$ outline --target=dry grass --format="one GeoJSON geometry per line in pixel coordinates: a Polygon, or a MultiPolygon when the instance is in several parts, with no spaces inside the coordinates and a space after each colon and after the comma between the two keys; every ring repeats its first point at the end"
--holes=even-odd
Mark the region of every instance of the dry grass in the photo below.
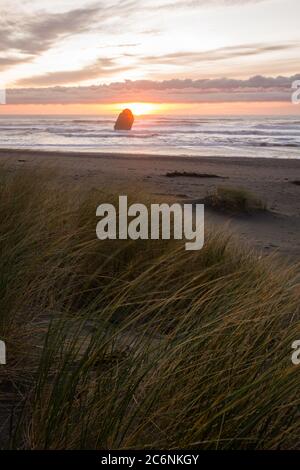
{"type": "Polygon", "coordinates": [[[83,194],[75,189],[62,191],[48,175],[25,173],[8,174],[2,169],[0,174],[1,258],[0,283],[1,302],[0,338],[7,342],[8,365],[0,368],[0,403],[2,448],[48,449],[192,448],[207,449],[280,449],[299,447],[299,370],[290,362],[291,342],[300,337],[299,320],[299,281],[296,268],[284,268],[273,260],[265,260],[240,247],[238,243],[217,233],[207,235],[204,247],[200,252],[186,252],[181,243],[116,241],[101,242],[96,239],[96,207],[102,202],[113,201],[118,196],[94,190],[83,194]]]}
{"type": "Polygon", "coordinates": [[[266,204],[262,201],[256,196],[248,191],[242,188],[227,187],[223,186],[219,186],[213,193],[207,195],[205,199],[205,204],[214,209],[235,214],[249,214],[261,211],[265,211],[267,209],[266,204]]]}

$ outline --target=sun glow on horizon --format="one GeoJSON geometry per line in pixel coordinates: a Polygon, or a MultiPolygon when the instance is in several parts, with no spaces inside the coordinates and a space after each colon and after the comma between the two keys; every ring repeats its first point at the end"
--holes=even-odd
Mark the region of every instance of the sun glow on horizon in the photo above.
{"type": "Polygon", "coordinates": [[[157,103],[145,102],[129,102],[125,103],[121,103],[114,105],[113,104],[114,109],[122,111],[123,109],[128,108],[132,111],[135,116],[139,116],[143,115],[154,114],[161,112],[165,109],[165,105],[157,103]]]}

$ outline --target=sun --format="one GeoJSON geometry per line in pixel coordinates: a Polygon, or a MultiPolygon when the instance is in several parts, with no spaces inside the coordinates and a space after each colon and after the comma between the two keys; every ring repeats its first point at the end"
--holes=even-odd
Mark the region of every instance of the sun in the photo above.
{"type": "Polygon", "coordinates": [[[120,102],[118,103],[114,103],[110,104],[102,105],[101,110],[104,110],[110,114],[116,114],[122,111],[127,108],[130,109],[135,116],[149,115],[153,115],[167,112],[172,109],[177,108],[177,105],[168,104],[164,103],[144,102],[120,102]]]}
{"type": "Polygon", "coordinates": [[[149,114],[153,114],[157,112],[161,111],[161,106],[160,104],[145,102],[130,102],[126,103],[122,103],[118,106],[121,110],[125,108],[129,108],[133,113],[136,116],[144,115],[149,114]]]}

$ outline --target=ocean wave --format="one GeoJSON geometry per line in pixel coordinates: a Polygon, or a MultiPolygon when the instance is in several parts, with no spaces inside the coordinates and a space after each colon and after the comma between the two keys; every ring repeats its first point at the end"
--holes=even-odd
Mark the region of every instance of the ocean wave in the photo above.
{"type": "Polygon", "coordinates": [[[294,142],[252,142],[249,144],[254,147],[269,147],[288,148],[300,148],[300,143],[294,142]]]}
{"type": "Polygon", "coordinates": [[[111,119],[94,119],[86,120],[78,119],[74,119],[70,122],[82,124],[114,124],[115,120],[111,119]]]}
{"type": "Polygon", "coordinates": [[[15,132],[26,131],[44,131],[45,129],[41,127],[16,127],[4,126],[0,126],[0,132],[15,131],[15,132]]]}
{"type": "Polygon", "coordinates": [[[156,116],[137,118],[132,131],[114,131],[113,126],[115,119],[104,116],[95,117],[77,116],[67,117],[35,117],[0,119],[0,147],[21,148],[76,150],[115,152],[129,152],[177,154],[196,155],[206,154],[221,155],[269,156],[282,158],[287,157],[300,158],[299,150],[300,146],[300,121],[297,117],[291,118],[230,117],[184,116],[156,116]]]}
{"type": "MultiPolygon", "coordinates": [[[[87,138],[108,139],[124,139],[122,138],[129,139],[146,139],[156,137],[160,134],[155,133],[143,134],[139,134],[127,133],[129,134],[122,133],[124,134],[118,133],[107,134],[93,133],[86,133],[80,136],[82,138],[87,138]]],[[[65,137],[78,137],[78,133],[68,132],[62,132],[58,135],[65,137]]]]}

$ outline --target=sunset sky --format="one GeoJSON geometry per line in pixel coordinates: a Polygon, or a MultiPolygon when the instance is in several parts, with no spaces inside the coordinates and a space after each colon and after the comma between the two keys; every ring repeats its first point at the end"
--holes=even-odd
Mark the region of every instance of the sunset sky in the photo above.
{"type": "Polygon", "coordinates": [[[125,104],[147,102],[147,106],[136,105],[137,112],[165,112],[262,113],[298,113],[299,109],[290,103],[292,81],[300,78],[300,0],[125,0],[121,1],[61,0],[0,0],[1,9],[0,28],[1,49],[0,60],[0,85],[7,88],[7,105],[1,106],[0,113],[83,113],[114,112],[125,104]]]}

